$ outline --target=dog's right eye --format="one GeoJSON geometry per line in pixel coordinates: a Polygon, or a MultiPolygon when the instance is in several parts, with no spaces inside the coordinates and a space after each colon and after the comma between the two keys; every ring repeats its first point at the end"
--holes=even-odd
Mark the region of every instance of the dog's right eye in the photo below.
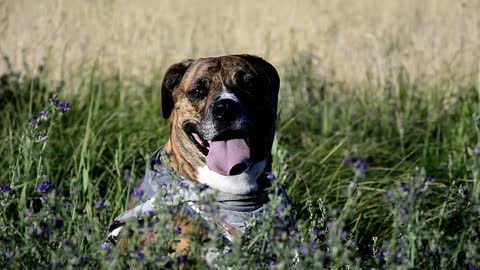
{"type": "Polygon", "coordinates": [[[195,88],[187,92],[188,96],[194,99],[202,99],[208,95],[208,91],[207,89],[202,87],[197,87],[199,88],[195,88]]]}

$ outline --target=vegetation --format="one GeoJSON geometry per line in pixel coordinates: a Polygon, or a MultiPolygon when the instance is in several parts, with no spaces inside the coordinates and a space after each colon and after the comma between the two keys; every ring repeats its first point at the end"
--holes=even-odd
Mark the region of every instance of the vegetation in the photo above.
{"type": "MultiPolygon", "coordinates": [[[[169,209],[141,225],[131,225],[138,238],[146,229],[161,232],[154,245],[142,246],[131,240],[125,253],[115,246],[105,244],[109,223],[125,209],[150,154],[168,139],[168,123],[160,117],[160,82],[167,65],[185,58],[237,52],[256,53],[272,61],[281,73],[279,118],[274,146],[274,189],[284,184],[292,201],[289,209],[280,209],[278,196],[272,196],[265,215],[254,222],[247,235],[233,245],[231,253],[219,256],[215,264],[219,269],[232,265],[237,269],[480,269],[480,104],[478,30],[477,1],[465,1],[461,4],[433,1],[412,2],[404,1],[379,3],[367,0],[361,7],[352,0],[348,4],[300,5],[293,9],[266,0],[255,9],[247,4],[234,4],[220,9],[180,2],[160,4],[143,1],[137,9],[120,2],[46,4],[37,9],[27,8],[28,1],[0,3],[2,41],[0,45],[5,60],[0,78],[0,269],[35,268],[119,268],[143,266],[147,268],[208,268],[200,256],[205,251],[193,242],[190,257],[173,257],[167,246],[178,237],[178,230],[169,223],[169,209]],[[295,227],[284,222],[284,214],[291,211],[295,214],[295,227]],[[273,10],[271,20],[259,21],[261,10],[273,10]],[[237,10],[239,15],[226,18],[224,23],[212,14],[229,14],[237,10]],[[178,36],[179,32],[191,34],[189,43],[178,36]],[[40,23],[31,18],[41,19],[48,15],[52,18],[40,23]],[[235,19],[246,24],[235,29],[235,19]],[[43,43],[30,40],[45,35],[43,43]],[[211,33],[231,33],[225,38],[211,33]],[[114,22],[109,33],[106,22],[114,22]],[[173,10],[157,14],[156,10],[173,10]]],[[[208,247],[224,248],[212,230],[208,247]]]]}

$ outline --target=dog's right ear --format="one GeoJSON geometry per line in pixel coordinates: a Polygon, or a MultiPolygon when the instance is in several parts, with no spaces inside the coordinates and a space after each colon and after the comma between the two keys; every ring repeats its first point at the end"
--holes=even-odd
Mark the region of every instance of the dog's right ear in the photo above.
{"type": "Polygon", "coordinates": [[[173,96],[173,92],[175,88],[181,81],[185,73],[190,65],[194,60],[188,59],[181,62],[171,65],[166,72],[162,84],[162,91],[161,95],[162,109],[163,118],[168,119],[170,116],[174,106],[173,96]]]}

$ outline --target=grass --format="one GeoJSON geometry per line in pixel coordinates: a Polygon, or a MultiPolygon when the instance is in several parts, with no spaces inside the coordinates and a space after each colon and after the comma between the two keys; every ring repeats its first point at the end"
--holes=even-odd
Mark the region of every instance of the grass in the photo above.
{"type": "MultiPolygon", "coordinates": [[[[169,65],[182,59],[234,53],[251,53],[261,55],[277,67],[281,76],[279,118],[273,151],[276,182],[287,186],[296,220],[295,230],[281,230],[283,218],[277,218],[278,197],[274,196],[265,216],[257,220],[247,235],[235,244],[230,256],[221,256],[216,262],[218,269],[233,265],[241,269],[320,269],[480,269],[480,211],[480,103],[478,1],[361,1],[348,0],[304,2],[293,5],[290,1],[244,1],[236,3],[187,1],[71,1],[44,0],[40,5],[29,0],[0,2],[0,51],[4,59],[0,66],[0,268],[123,268],[130,267],[159,268],[206,268],[205,262],[198,259],[203,251],[195,242],[189,258],[173,258],[166,247],[179,236],[168,222],[168,210],[146,224],[162,234],[154,245],[145,247],[129,244],[126,255],[114,247],[103,246],[109,223],[128,206],[129,195],[141,177],[150,154],[168,139],[168,123],[161,118],[160,87],[163,73],[169,65]],[[53,97],[70,102],[71,110],[62,112],[48,100],[53,97]],[[32,116],[40,118],[39,123],[28,121],[32,116]]],[[[212,231],[210,247],[221,247],[212,231]]],[[[137,234],[149,228],[132,225],[137,234]]]]}
{"type": "MultiPolygon", "coordinates": [[[[35,67],[48,62],[52,70],[51,75],[70,84],[80,81],[87,76],[94,65],[100,66],[102,71],[148,82],[158,69],[183,59],[235,53],[249,53],[262,55],[276,66],[283,64],[292,54],[292,46],[298,51],[313,55],[315,68],[322,74],[356,87],[358,83],[370,80],[383,88],[383,84],[401,68],[413,80],[428,84],[445,80],[454,80],[457,84],[466,85],[475,80],[479,70],[478,64],[480,39],[478,10],[480,3],[475,0],[456,2],[445,0],[404,1],[350,0],[337,1],[319,0],[293,3],[287,0],[268,0],[260,2],[252,0],[230,3],[218,0],[208,2],[183,0],[175,1],[163,1],[141,0],[133,2],[124,0],[108,1],[75,1],[47,0],[40,3],[33,0],[0,2],[0,53],[9,55],[14,69],[28,66],[35,67]]],[[[0,74],[9,69],[1,62],[0,74]]],[[[67,91],[75,91],[75,86],[67,91]]]]}
{"type": "MultiPolygon", "coordinates": [[[[401,73],[378,89],[375,82],[358,85],[359,92],[342,82],[319,76],[304,54],[297,54],[280,66],[282,75],[279,120],[273,153],[278,182],[285,184],[293,202],[292,207],[296,217],[296,231],[294,235],[282,234],[278,235],[273,214],[260,219],[245,238],[234,246],[232,255],[223,257],[216,263],[220,268],[235,264],[240,268],[306,268],[317,267],[344,268],[411,269],[424,268],[475,269],[480,266],[479,237],[480,206],[478,173],[480,168],[479,138],[480,134],[479,91],[475,84],[461,89],[452,102],[449,90],[453,82],[437,84],[419,94],[418,86],[401,73]]],[[[5,73],[1,81],[2,101],[1,138],[0,183],[11,187],[10,191],[0,192],[1,219],[0,234],[0,264],[7,268],[64,268],[69,267],[102,268],[133,266],[161,267],[185,264],[189,267],[206,267],[193,256],[187,259],[170,258],[164,244],[175,239],[175,233],[168,233],[168,215],[163,216],[156,228],[165,233],[155,246],[142,249],[132,245],[128,255],[120,253],[118,248],[101,249],[109,223],[126,208],[130,192],[141,177],[149,154],[167,141],[168,125],[160,116],[159,86],[162,73],[153,74],[151,82],[144,83],[104,74],[93,69],[74,91],[50,80],[47,68],[34,73],[5,73]],[[61,113],[48,99],[58,94],[60,100],[69,100],[73,109],[61,113]],[[39,116],[42,109],[48,109],[48,115],[37,125],[28,122],[30,116],[39,116]],[[38,186],[48,178],[49,188],[40,191],[38,186]],[[106,199],[102,207],[96,207],[101,199],[106,199]]],[[[275,199],[269,209],[276,210],[275,199]]]]}

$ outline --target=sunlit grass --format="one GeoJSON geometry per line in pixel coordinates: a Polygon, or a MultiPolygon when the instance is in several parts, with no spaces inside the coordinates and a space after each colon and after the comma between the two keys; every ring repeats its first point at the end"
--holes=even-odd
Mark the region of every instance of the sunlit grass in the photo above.
{"type": "MultiPolygon", "coordinates": [[[[13,67],[17,69],[27,66],[34,67],[48,63],[51,76],[64,79],[72,85],[88,76],[93,65],[106,74],[118,74],[123,78],[132,78],[147,84],[158,69],[164,69],[167,65],[184,59],[235,53],[260,54],[278,67],[298,52],[304,52],[306,58],[311,59],[316,73],[358,87],[358,83],[367,81],[374,86],[371,90],[382,92],[392,78],[400,75],[406,78],[407,83],[421,83],[415,92],[422,95],[426,87],[454,83],[449,86],[449,92],[457,93],[459,84],[465,85],[478,84],[480,33],[478,13],[480,2],[473,0],[458,1],[440,0],[357,1],[353,0],[335,1],[296,1],[280,0],[227,2],[220,0],[208,1],[162,1],[142,0],[133,2],[124,0],[112,1],[74,1],[46,0],[41,2],[29,0],[0,2],[0,53],[9,57],[13,67]]],[[[0,74],[8,68],[2,61],[0,65],[0,74]]],[[[73,87],[66,90],[76,92],[77,88],[73,87]]]]}

